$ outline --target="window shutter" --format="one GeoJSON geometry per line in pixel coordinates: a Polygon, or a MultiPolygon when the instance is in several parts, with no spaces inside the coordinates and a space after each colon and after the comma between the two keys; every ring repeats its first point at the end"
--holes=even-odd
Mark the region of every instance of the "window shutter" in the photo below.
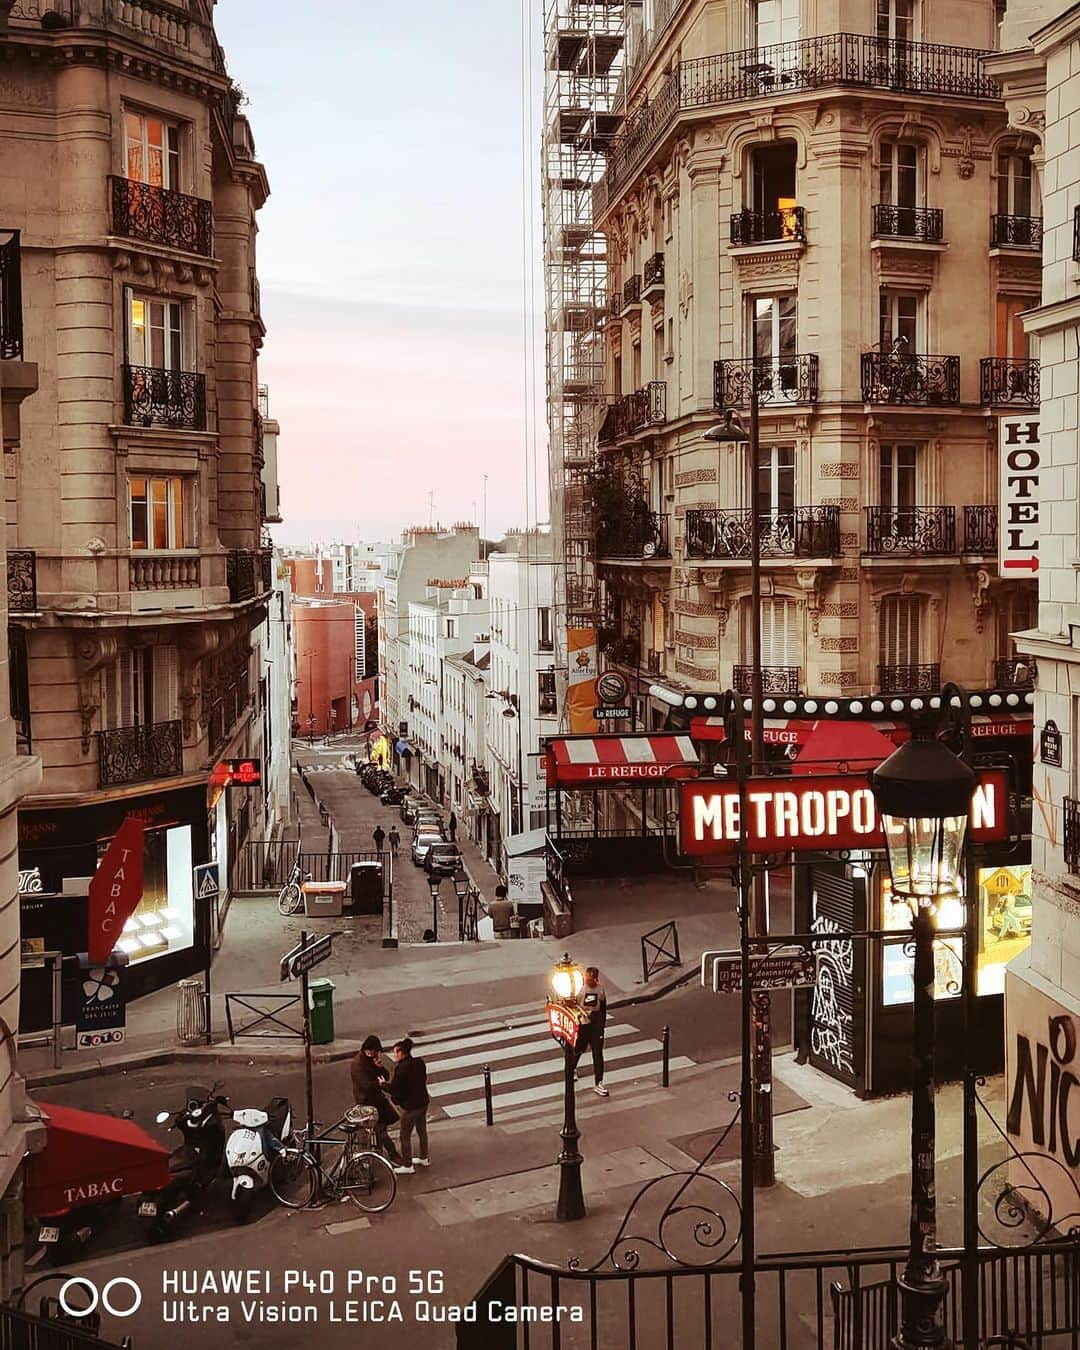
{"type": "Polygon", "coordinates": [[[176,716],[178,700],[177,695],[177,652],[174,646],[158,646],[153,649],[153,721],[158,722],[173,720],[176,716]]]}
{"type": "Polygon", "coordinates": [[[880,655],[882,665],[893,666],[915,665],[919,663],[921,646],[920,635],[921,601],[916,596],[888,596],[882,601],[881,612],[880,655]]]}
{"type": "MultiPolygon", "coordinates": [[[[763,601],[761,615],[762,645],[762,662],[763,666],[799,667],[801,663],[801,645],[799,641],[797,608],[795,600],[782,598],[763,601]]],[[[753,618],[747,605],[747,645],[750,643],[749,621],[753,618]]],[[[750,655],[748,650],[745,655],[749,661],[750,655]]]]}

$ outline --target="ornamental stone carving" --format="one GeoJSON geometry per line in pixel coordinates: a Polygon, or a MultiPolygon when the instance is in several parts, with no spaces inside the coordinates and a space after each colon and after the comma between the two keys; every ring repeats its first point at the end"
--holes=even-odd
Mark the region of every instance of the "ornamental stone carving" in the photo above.
{"type": "Polygon", "coordinates": [[[857,602],[848,602],[842,603],[832,602],[821,606],[822,617],[859,619],[859,606],[857,602]]]}
{"type": "Polygon", "coordinates": [[[701,468],[682,472],[675,476],[675,487],[685,487],[696,483],[715,482],[717,473],[716,466],[701,468]]]}
{"type": "Polygon", "coordinates": [[[827,462],[820,465],[819,470],[819,477],[826,479],[858,479],[860,475],[859,464],[852,462],[827,462]]]}
{"type": "Polygon", "coordinates": [[[842,688],[852,688],[859,683],[857,673],[845,671],[830,671],[826,670],[819,672],[819,680],[822,685],[836,686],[842,688]]]}
{"type": "Polygon", "coordinates": [[[820,639],[820,647],[823,652],[855,653],[859,651],[859,638],[855,636],[825,636],[820,639]]]}

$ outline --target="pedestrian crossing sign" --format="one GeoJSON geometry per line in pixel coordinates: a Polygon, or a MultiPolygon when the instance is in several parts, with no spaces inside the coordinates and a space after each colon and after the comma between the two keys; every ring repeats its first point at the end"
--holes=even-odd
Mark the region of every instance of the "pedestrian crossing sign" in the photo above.
{"type": "Polygon", "coordinates": [[[212,899],[219,894],[219,865],[216,861],[194,866],[193,870],[194,892],[196,899],[212,899]]]}

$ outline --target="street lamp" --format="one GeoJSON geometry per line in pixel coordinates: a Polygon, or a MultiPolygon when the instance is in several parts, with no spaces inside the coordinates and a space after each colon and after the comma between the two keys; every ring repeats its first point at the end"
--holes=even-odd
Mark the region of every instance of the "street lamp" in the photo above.
{"type": "Polygon", "coordinates": [[[934,943],[938,910],[958,904],[961,893],[961,859],[975,777],[974,771],[938,740],[929,724],[914,727],[912,737],[869,775],[885,836],[893,896],[911,906],[914,947],[913,982],[913,1066],[911,1144],[911,1219],[909,1252],[903,1275],[898,1280],[902,1303],[901,1329],[892,1343],[893,1350],[950,1350],[952,1343],[946,1335],[943,1308],[946,1284],[937,1255],[935,1177],[934,1028],[934,943]]]}
{"type": "Polygon", "coordinates": [[[525,810],[525,786],[523,780],[523,771],[522,726],[517,695],[506,691],[497,691],[493,690],[485,695],[486,700],[501,699],[505,705],[502,711],[502,716],[507,719],[517,719],[517,785],[516,802],[512,803],[516,808],[516,829],[514,829],[515,819],[511,820],[511,833],[517,833],[524,830],[525,810]]]}
{"type": "Polygon", "coordinates": [[[465,912],[464,907],[469,888],[468,876],[460,867],[453,877],[453,882],[458,901],[459,925],[459,941],[465,941],[465,912]]]}
{"type": "Polygon", "coordinates": [[[564,1120],[561,1133],[562,1147],[559,1157],[560,1177],[556,1214],[556,1221],[576,1221],[586,1217],[581,1172],[583,1160],[578,1148],[580,1134],[576,1122],[575,1084],[577,1035],[588,1015],[579,1008],[578,1000],[584,984],[583,971],[566,954],[553,969],[549,978],[548,1019],[551,1033],[562,1046],[564,1055],[564,1120]]]}
{"type": "Polygon", "coordinates": [[[429,887],[432,903],[432,930],[434,942],[438,942],[438,926],[439,898],[441,878],[432,873],[429,877],[429,887]]]}

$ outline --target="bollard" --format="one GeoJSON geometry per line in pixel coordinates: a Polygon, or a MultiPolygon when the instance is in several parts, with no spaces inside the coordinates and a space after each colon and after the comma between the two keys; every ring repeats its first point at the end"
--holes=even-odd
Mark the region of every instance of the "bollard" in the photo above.
{"type": "Polygon", "coordinates": [[[483,1069],[483,1073],[485,1104],[485,1110],[486,1126],[493,1126],[494,1122],[493,1113],[492,1080],[490,1066],[485,1065],[483,1069]]]}
{"type": "Polygon", "coordinates": [[[669,1026],[665,1025],[662,1030],[662,1086],[667,1089],[670,1085],[670,1030],[669,1026]]]}

